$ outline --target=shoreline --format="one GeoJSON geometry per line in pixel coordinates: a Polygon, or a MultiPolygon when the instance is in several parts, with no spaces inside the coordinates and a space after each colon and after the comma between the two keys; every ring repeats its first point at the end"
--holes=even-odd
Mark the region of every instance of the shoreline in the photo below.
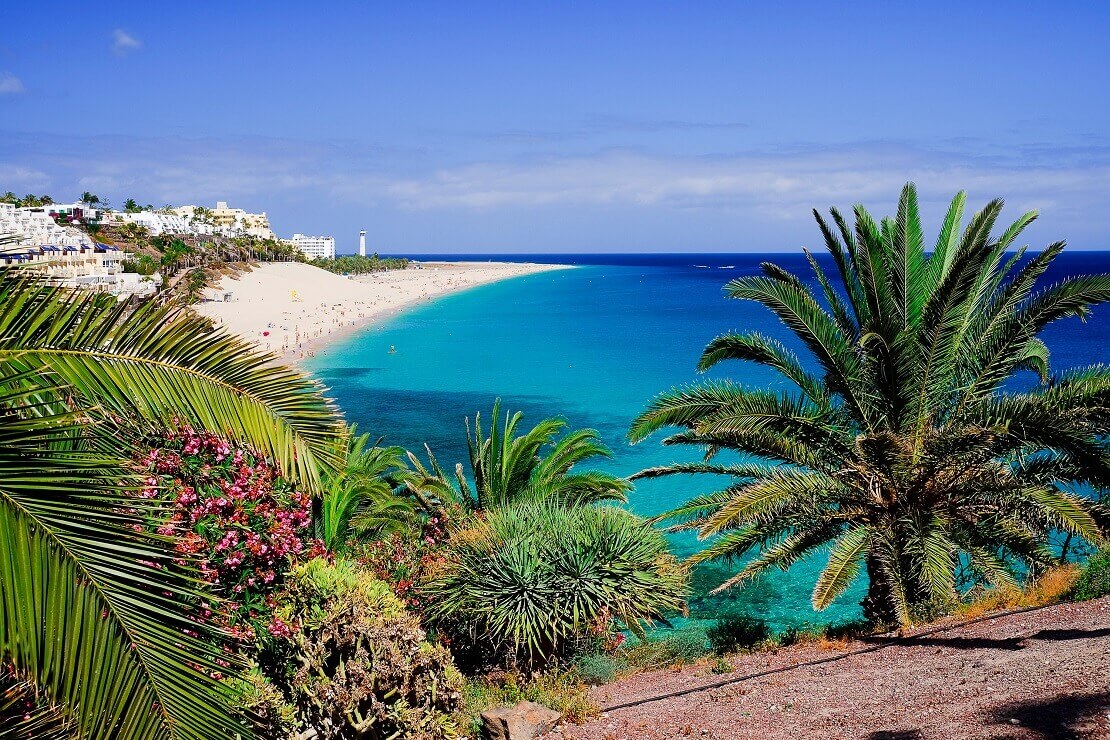
{"type": "Polygon", "coordinates": [[[218,286],[205,291],[205,296],[216,300],[206,300],[194,306],[194,310],[239,336],[276,355],[283,363],[298,364],[315,356],[321,349],[377,322],[383,322],[417,305],[479,286],[543,272],[573,268],[569,265],[511,262],[437,262],[420,262],[406,269],[345,277],[303,263],[287,262],[265,263],[242,275],[222,278],[218,286]],[[217,300],[230,292],[231,301],[217,300]]]}

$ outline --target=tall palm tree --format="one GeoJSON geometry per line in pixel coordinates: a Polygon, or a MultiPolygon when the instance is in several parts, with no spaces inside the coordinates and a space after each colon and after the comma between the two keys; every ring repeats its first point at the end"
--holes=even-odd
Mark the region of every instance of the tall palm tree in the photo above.
{"type": "Polygon", "coordinates": [[[181,596],[201,597],[195,578],[158,565],[172,556],[167,538],[141,532],[142,517],[163,504],[134,496],[143,483],[132,463],[132,438],[184,424],[213,431],[263,452],[288,476],[317,491],[321,472],[336,468],[335,441],[344,433],[337,411],[314,382],[181,309],[119,303],[113,297],[50,287],[29,276],[0,269],[0,532],[0,661],[63,711],[77,736],[92,738],[225,738],[240,730],[225,702],[217,672],[234,672],[213,647],[220,640],[211,627],[189,620],[179,607],[181,596]]]}
{"type": "Polygon", "coordinates": [[[459,500],[467,510],[489,509],[521,502],[547,500],[570,505],[586,504],[606,500],[624,501],[632,485],[625,479],[598,471],[576,471],[575,467],[591,459],[611,457],[611,451],[600,442],[597,432],[591,429],[575,430],[561,437],[567,423],[559,418],[547,418],[528,431],[518,435],[518,427],[523,417],[523,412],[507,412],[499,427],[500,398],[494,404],[489,436],[484,435],[480,413],[475,415],[472,430],[470,419],[466,423],[468,447],[473,486],[468,484],[460,466],[456,470],[459,500]]]}
{"type": "Polygon", "coordinates": [[[1097,541],[1106,533],[1105,510],[1075,493],[1078,486],[1109,484],[1110,371],[1101,365],[1051,375],[1048,350],[1038,335],[1049,324],[1064,317],[1088,317],[1091,306],[1110,300],[1110,275],[1075,277],[1035,293],[1035,285],[1064,246],[1056,242],[1030,259],[1006,251],[1036,215],[1025,213],[997,237],[991,235],[1003,201],[992,201],[961,231],[964,193],[953,199],[931,254],[926,254],[914,185],[905,186],[896,217],[877,222],[857,204],[854,228],[833,208],[833,227],[814,210],[839,282],[835,284],[811,254],[812,283],[768,262],[761,275],[735,279],[725,287],[729,297],[755,301],[769,308],[809,352],[812,361],[805,364],[783,344],[758,333],[726,334],[709,343],[698,365],[703,371],[726,359],[754,362],[776,370],[793,390],[750,389],[731,382],[709,382],[661,394],[633,423],[629,436],[635,443],[664,427],[682,428],[665,443],[702,446],[706,461],[644,470],[635,477],[709,473],[733,476],[733,483],[722,491],[695,499],[659,517],[714,541],[692,559],[697,562],[753,556],[721,589],[740,584],[771,567],[785,568],[826,545],[829,558],[811,596],[815,609],[824,609],[865,569],[869,582],[864,613],[878,622],[908,621],[916,604],[954,594],[957,566],[969,566],[982,581],[1012,583],[1016,565],[1051,564],[1046,534],[1055,528],[1097,541]],[[1033,371],[1038,383],[1022,392],[1006,383],[1021,371],[1033,371]],[[721,450],[738,453],[736,460],[717,462],[721,450]]]}

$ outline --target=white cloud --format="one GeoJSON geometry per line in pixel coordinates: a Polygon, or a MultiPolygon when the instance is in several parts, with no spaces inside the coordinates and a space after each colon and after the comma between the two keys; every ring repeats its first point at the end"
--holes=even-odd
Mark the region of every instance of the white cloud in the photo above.
{"type": "Polygon", "coordinates": [[[116,28],[112,34],[113,41],[111,47],[112,52],[118,56],[123,56],[142,47],[142,42],[138,39],[122,29],[116,28]]]}
{"type": "Polygon", "coordinates": [[[20,79],[14,75],[9,73],[0,73],[0,94],[14,94],[21,93],[25,91],[24,85],[20,79]]]}
{"type": "Polygon", "coordinates": [[[1037,207],[1047,218],[1029,234],[1034,244],[1065,236],[1079,244],[1104,247],[1103,205],[1110,200],[1110,147],[1099,144],[1080,148],[1001,149],[982,142],[945,143],[928,147],[886,142],[748,150],[718,155],[670,156],[627,150],[606,150],[587,155],[506,158],[433,168],[413,152],[383,150],[351,142],[307,142],[255,137],[212,139],[112,136],[66,137],[20,133],[0,140],[0,182],[21,180],[38,193],[47,174],[56,198],[87,190],[116,199],[131,197],[154,203],[213,202],[217,199],[285,205],[279,217],[292,224],[324,207],[336,215],[371,209],[391,219],[431,230],[439,224],[463,224],[472,242],[488,241],[516,225],[523,248],[539,222],[566,226],[567,243],[593,245],[616,234],[651,234],[647,224],[668,229],[690,246],[725,243],[727,236],[770,236],[777,248],[807,242],[815,235],[808,211],[835,205],[845,210],[861,200],[877,214],[891,213],[903,182],[916,181],[927,223],[936,223],[956,189],[969,190],[969,207],[979,207],[992,197],[1006,197],[1009,215],[1037,207]]]}
{"type": "Polygon", "coordinates": [[[10,165],[0,161],[0,190],[6,191],[11,190],[22,194],[29,191],[43,193],[50,183],[50,177],[44,172],[17,165],[10,165]]]}
{"type": "Polygon", "coordinates": [[[1021,207],[1077,198],[1076,206],[1110,196],[1110,161],[1075,163],[1030,161],[1025,153],[1010,157],[978,158],[965,154],[886,145],[860,145],[852,147],[733,154],[722,156],[663,157],[623,151],[603,152],[594,156],[545,158],[540,160],[476,163],[382,183],[363,183],[364,190],[394,201],[399,207],[416,210],[458,209],[484,211],[554,206],[628,207],[657,209],[750,211],[769,218],[795,219],[813,207],[848,206],[857,201],[891,200],[907,180],[915,180],[923,197],[944,201],[959,187],[982,199],[1002,194],[1021,207]]]}

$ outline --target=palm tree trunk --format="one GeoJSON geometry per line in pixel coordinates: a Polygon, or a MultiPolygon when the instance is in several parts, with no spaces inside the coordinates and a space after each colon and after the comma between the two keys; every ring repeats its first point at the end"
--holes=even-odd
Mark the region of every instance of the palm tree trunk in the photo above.
{"type": "Polygon", "coordinates": [[[884,575],[881,567],[875,558],[867,557],[866,568],[869,582],[867,594],[861,603],[865,619],[870,623],[876,625],[898,625],[899,619],[894,606],[895,600],[891,586],[884,575]]]}

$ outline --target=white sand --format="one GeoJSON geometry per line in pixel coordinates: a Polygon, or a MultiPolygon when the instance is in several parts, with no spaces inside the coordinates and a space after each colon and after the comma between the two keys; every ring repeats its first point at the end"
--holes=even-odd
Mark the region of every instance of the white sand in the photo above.
{"type": "Polygon", "coordinates": [[[281,262],[264,264],[237,278],[223,277],[218,290],[233,293],[231,302],[204,301],[194,306],[198,312],[226,326],[229,330],[290,361],[296,361],[312,355],[321,345],[345,335],[355,328],[381,321],[414,304],[479,285],[543,271],[562,269],[567,266],[524,263],[467,262],[453,263],[422,263],[420,268],[382,272],[349,279],[306,264],[281,262]]]}

